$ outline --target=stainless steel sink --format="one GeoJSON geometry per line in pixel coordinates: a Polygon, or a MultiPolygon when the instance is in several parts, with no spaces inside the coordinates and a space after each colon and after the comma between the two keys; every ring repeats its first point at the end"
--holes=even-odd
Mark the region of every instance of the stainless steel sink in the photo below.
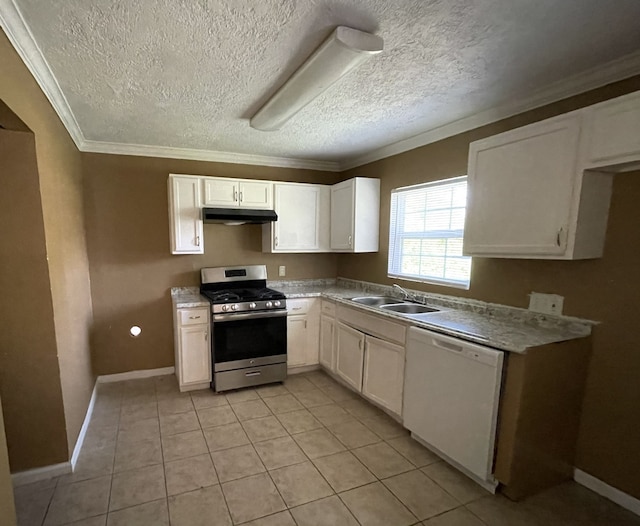
{"type": "Polygon", "coordinates": [[[365,296],[359,297],[351,298],[351,301],[365,305],[370,306],[379,306],[387,304],[394,304],[400,301],[398,298],[385,296],[365,296]]]}
{"type": "Polygon", "coordinates": [[[381,309],[390,311],[402,314],[421,314],[426,313],[437,312],[441,309],[425,306],[425,305],[410,303],[398,303],[396,304],[384,304],[380,305],[381,309]]]}

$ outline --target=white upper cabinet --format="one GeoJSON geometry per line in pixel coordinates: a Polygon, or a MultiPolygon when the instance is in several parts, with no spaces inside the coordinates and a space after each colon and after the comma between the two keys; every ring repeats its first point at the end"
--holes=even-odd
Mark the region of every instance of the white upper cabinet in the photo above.
{"type": "Polygon", "coordinates": [[[640,92],[636,92],[589,107],[585,111],[585,121],[583,145],[585,168],[611,168],[615,171],[624,171],[630,169],[637,169],[640,158],[640,92]]]}
{"type": "Polygon", "coordinates": [[[279,218],[275,222],[263,225],[263,252],[328,252],[330,248],[330,187],[325,185],[289,183],[274,183],[274,209],[279,218]]]}
{"type": "Polygon", "coordinates": [[[171,254],[204,254],[203,237],[203,225],[201,214],[200,177],[186,176],[170,175],[168,182],[168,195],[170,226],[171,254]]]}
{"type": "Polygon", "coordinates": [[[247,208],[264,209],[268,210],[273,209],[273,183],[269,181],[243,181],[241,180],[239,184],[239,206],[247,208]]]}
{"type": "Polygon", "coordinates": [[[270,181],[264,181],[237,179],[210,177],[202,177],[204,198],[203,203],[204,206],[214,207],[235,208],[268,209],[273,209],[273,183],[270,181]]]}
{"type": "Polygon", "coordinates": [[[611,187],[611,177],[597,172],[583,172],[579,166],[579,144],[582,112],[573,112],[475,142],[470,145],[469,160],[469,190],[464,242],[464,254],[478,256],[543,259],[578,259],[600,257],[603,249],[611,187]]]}
{"type": "Polygon", "coordinates": [[[331,249],[335,251],[348,252],[377,252],[379,247],[379,219],[380,197],[380,179],[357,177],[331,186],[331,249]]]}

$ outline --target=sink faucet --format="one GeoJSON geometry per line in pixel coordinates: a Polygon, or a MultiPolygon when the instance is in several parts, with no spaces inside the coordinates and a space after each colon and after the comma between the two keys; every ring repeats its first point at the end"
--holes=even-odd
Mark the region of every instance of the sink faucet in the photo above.
{"type": "Polygon", "coordinates": [[[393,288],[394,287],[400,290],[403,295],[404,299],[413,301],[417,301],[414,295],[410,293],[398,284],[393,284],[393,288]]]}

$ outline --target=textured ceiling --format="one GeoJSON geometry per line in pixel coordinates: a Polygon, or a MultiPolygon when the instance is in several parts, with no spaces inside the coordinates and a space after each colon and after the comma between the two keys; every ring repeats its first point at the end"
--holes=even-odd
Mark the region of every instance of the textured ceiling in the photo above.
{"type": "Polygon", "coordinates": [[[526,96],[548,85],[640,49],[640,0],[561,0],[354,0],[332,1],[304,0],[56,0],[14,0],[52,71],[86,140],[322,160],[341,161],[526,96]],[[249,127],[249,118],[338,24],[376,33],[384,38],[386,49],[323,94],[276,132],[260,132],[249,127]]]}

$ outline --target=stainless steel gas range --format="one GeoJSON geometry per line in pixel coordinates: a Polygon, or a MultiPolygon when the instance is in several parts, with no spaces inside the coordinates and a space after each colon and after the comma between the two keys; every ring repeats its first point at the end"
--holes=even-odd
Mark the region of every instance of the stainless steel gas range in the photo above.
{"type": "Polygon", "coordinates": [[[285,294],[266,287],[267,274],[265,265],[250,266],[218,267],[201,269],[201,293],[211,301],[212,336],[211,343],[213,378],[211,386],[216,392],[274,382],[283,381],[287,375],[287,317],[285,294]]]}

